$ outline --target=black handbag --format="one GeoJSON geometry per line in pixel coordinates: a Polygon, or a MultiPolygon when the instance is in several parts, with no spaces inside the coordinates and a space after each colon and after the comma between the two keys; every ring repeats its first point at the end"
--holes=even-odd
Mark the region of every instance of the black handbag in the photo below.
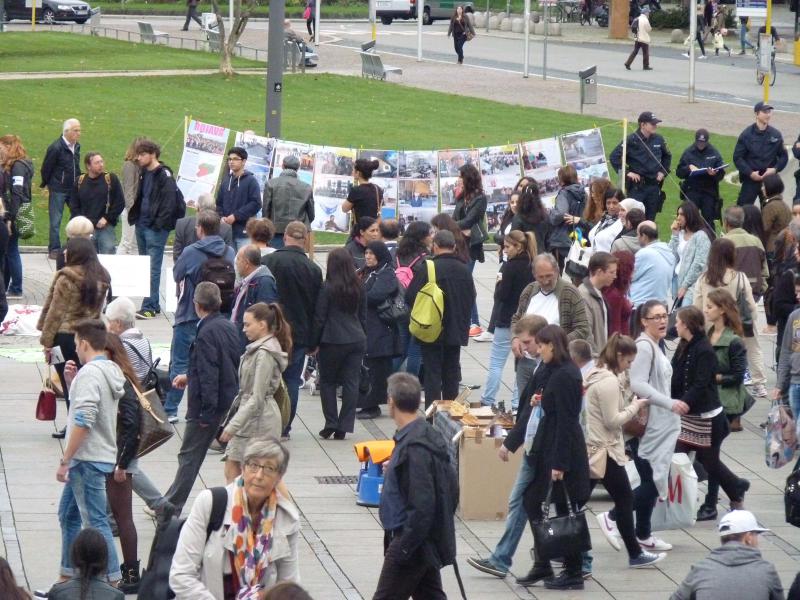
{"type": "Polygon", "coordinates": [[[675,298],[675,299],[668,315],[668,318],[666,334],[666,339],[672,341],[678,337],[676,326],[677,314],[679,308],[681,308],[682,300],[681,298],[675,298]]]}
{"type": "Polygon", "coordinates": [[[384,324],[391,325],[408,321],[410,313],[409,307],[405,301],[403,291],[401,289],[392,296],[380,303],[377,307],[377,314],[379,318],[384,324]]]}
{"type": "Polygon", "coordinates": [[[359,395],[365,396],[369,394],[371,390],[370,372],[368,367],[362,363],[360,368],[359,379],[359,395]]]}
{"type": "Polygon", "coordinates": [[[800,527],[800,470],[797,469],[800,465],[800,461],[798,461],[793,472],[788,476],[784,493],[785,513],[786,522],[796,527],[800,527]]]}
{"type": "Polygon", "coordinates": [[[542,506],[542,519],[533,524],[534,543],[538,559],[546,561],[561,557],[577,555],[591,549],[591,539],[584,511],[576,511],[570,499],[565,481],[561,480],[568,509],[567,515],[550,518],[549,514],[554,483],[551,479],[549,483],[547,494],[542,506]]]}

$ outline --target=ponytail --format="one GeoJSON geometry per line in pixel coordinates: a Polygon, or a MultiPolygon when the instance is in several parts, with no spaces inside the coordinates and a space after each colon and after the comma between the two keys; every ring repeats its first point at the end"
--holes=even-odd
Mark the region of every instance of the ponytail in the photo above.
{"type": "Polygon", "coordinates": [[[291,355],[292,347],[291,326],[285,318],[282,309],[278,303],[269,303],[259,302],[249,307],[245,312],[249,313],[258,321],[266,323],[270,332],[278,341],[283,351],[291,355]]]}
{"type": "Polygon", "coordinates": [[[504,238],[519,246],[527,253],[530,261],[534,260],[538,253],[538,248],[536,239],[534,233],[529,231],[524,233],[520,230],[513,230],[504,238]]]}
{"type": "Polygon", "coordinates": [[[607,344],[600,352],[597,361],[598,366],[604,367],[617,374],[620,372],[619,365],[619,355],[630,356],[637,354],[637,348],[634,340],[628,336],[615,332],[608,340],[607,344]]]}

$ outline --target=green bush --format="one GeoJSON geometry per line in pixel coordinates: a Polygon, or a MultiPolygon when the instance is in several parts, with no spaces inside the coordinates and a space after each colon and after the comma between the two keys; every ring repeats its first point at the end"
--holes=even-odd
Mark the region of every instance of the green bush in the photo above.
{"type": "Polygon", "coordinates": [[[657,11],[650,14],[649,20],[653,29],[687,29],[689,26],[689,17],[687,8],[675,9],[657,11]]]}

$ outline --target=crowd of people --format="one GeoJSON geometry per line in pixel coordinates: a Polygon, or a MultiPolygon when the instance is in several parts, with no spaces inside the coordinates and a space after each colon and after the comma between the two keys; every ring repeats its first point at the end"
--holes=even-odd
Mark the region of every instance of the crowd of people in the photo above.
{"type": "MultiPolygon", "coordinates": [[[[769,396],[757,324],[758,302],[763,299],[770,334],[778,329],[778,383],[772,397],[786,397],[796,415],[800,407],[800,359],[794,358],[799,287],[800,217],[785,201],[779,172],[788,162],[781,134],[770,125],[771,106],[756,104],[755,123],[740,135],[733,158],[743,183],[737,204],[721,210],[719,187],[725,164],[702,128],[678,161],[682,198],[668,233],[653,221],[663,209],[663,185],[673,158],[652,111],[640,114],[638,130],[610,154],[611,165],[625,174],[625,190],[602,178],[583,188],[573,166],[558,169],[559,190],[553,208],[544,207],[535,178],[519,179],[497,232],[499,270],[488,328],[481,327],[473,270],[485,257],[487,201],[476,165],[460,165],[453,212],[406,225],[382,217],[383,192],[369,181],[379,162],[361,158],[352,165],[355,182],[341,206],[353,222],[346,245],[327,253],[325,274],[307,254],[314,205],[311,187],[297,178],[298,158],[286,156],[280,173],[261,190],[247,168],[247,150],[233,146],[227,153],[228,167],[216,195],[198,198],[196,214],[188,215],[171,170],[161,162],[158,143],[137,137],[126,153],[121,177],[107,171],[102,155],[90,151],[80,160],[80,123],[70,118],[43,160],[41,185],[48,188],[51,223],[48,253],[57,266],[38,324],[46,360],[55,367],[68,414],[66,428],[53,434],[66,442],[56,477],[65,484],[59,507],[62,541],[60,580],[44,597],[67,598],[72,590],[102,588],[109,599],[151,587],[164,561],[172,566],[162,579],[181,598],[301,598],[272,592],[298,580],[299,514],[283,482],[301,383],[316,373],[324,424],[318,437],[335,442],[353,433],[356,419],[377,419],[384,406],[399,428],[381,499],[386,555],[375,598],[445,598],[438,569],[455,562],[453,511],[458,499],[445,441],[417,412],[436,401],[456,398],[463,384],[461,350],[471,340],[492,343],[481,403],[514,414],[515,423],[497,452],[501,461],[521,448],[525,455],[511,493],[504,535],[489,558],[471,557],[468,564],[493,576],[506,577],[526,523],[537,524],[551,499],[559,516],[581,509],[599,482],[613,499],[613,509],[597,515],[598,527],[613,548],[626,550],[632,569],[663,561],[673,546],[653,533],[651,519],[658,498],[665,495],[673,453],[692,451],[709,487],[696,519],[717,520],[721,486],[732,509],[718,524],[723,545],[709,564],[698,563],[673,597],[687,598],[708,581],[726,582],[723,567],[738,559],[761,573],[741,584],[760,590],[747,597],[780,598],[780,581],[755,548],[761,528],[743,506],[750,482],[732,473],[721,459],[722,446],[755,399],[769,396]],[[173,484],[162,494],[138,465],[142,397],[157,393],[170,423],[177,423],[184,398],[186,423],[173,484]],[[133,492],[145,501],[163,537],[182,512],[209,449],[223,452],[226,487],[205,491],[195,500],[171,554],[156,543],[143,576],[131,508],[133,492]],[[172,273],[178,292],[167,377],[158,380],[151,345],[135,323],[160,314],[160,272],[168,236],[174,231],[172,273]],[[97,256],[117,251],[150,256],[150,292],[138,309],[129,298],[115,297],[111,278],[97,256]],[[497,399],[508,355],[514,356],[515,376],[510,408],[497,399]],[[72,211],[63,248],[60,233],[64,205],[72,211]],[[631,460],[642,483],[632,490],[625,465],[631,460]],[[679,340],[671,359],[664,348],[667,338],[679,340]],[[111,529],[120,537],[120,562],[111,529]],[[119,247],[114,232],[123,223],[119,247]]],[[[21,293],[23,279],[18,244],[31,198],[33,167],[18,136],[0,136],[4,207],[4,293],[21,293]]],[[[555,574],[549,557],[533,549],[534,565],[518,584],[581,590],[593,571],[590,549],[574,547],[555,574]]],[[[791,150],[800,158],[800,138],[791,150]]]]}

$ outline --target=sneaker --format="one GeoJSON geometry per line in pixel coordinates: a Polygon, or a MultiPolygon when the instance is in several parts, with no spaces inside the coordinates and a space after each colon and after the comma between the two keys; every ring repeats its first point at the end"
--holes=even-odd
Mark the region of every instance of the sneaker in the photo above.
{"type": "Polygon", "coordinates": [[[743,383],[745,386],[749,386],[753,385],[753,382],[749,369],[746,369],[744,377],[743,383]]]}
{"type": "Polygon", "coordinates": [[[701,60],[706,60],[707,58],[707,56],[703,54],[704,55],[699,56],[698,59],[701,60]]]}
{"type": "Polygon", "coordinates": [[[662,560],[666,557],[666,553],[660,553],[656,554],[650,552],[644,551],[637,557],[629,560],[629,567],[634,569],[639,568],[643,568],[654,565],[662,560]]]}
{"type": "Polygon", "coordinates": [[[142,320],[147,320],[155,318],[158,314],[154,311],[150,310],[140,310],[135,313],[135,318],[142,320]]]}
{"type": "Polygon", "coordinates": [[[168,422],[171,424],[177,424],[179,421],[179,417],[176,415],[169,415],[168,418],[168,422]]]}
{"type": "Polygon", "coordinates": [[[493,333],[488,331],[484,331],[475,337],[473,341],[480,342],[492,342],[494,337],[493,333]]]}
{"type": "Polygon", "coordinates": [[[13,291],[9,290],[6,294],[6,298],[10,300],[13,299],[19,299],[23,298],[23,292],[21,291],[13,291]]]}
{"type": "Polygon", "coordinates": [[[672,550],[673,546],[666,542],[655,536],[651,535],[650,537],[644,540],[637,538],[637,540],[641,547],[647,550],[660,552],[672,550]]]}
{"type": "Polygon", "coordinates": [[[473,338],[479,336],[483,331],[480,325],[474,324],[472,324],[470,328],[468,333],[469,337],[473,338]]]}
{"type": "Polygon", "coordinates": [[[768,392],[764,384],[757,384],[753,386],[752,392],[754,396],[758,398],[768,398],[768,392]]]}
{"type": "Polygon", "coordinates": [[[687,58],[690,58],[690,55],[687,51],[686,53],[682,53],[682,57],[683,56],[687,58]]]}
{"type": "Polygon", "coordinates": [[[620,551],[622,547],[622,541],[615,522],[609,518],[609,512],[604,512],[596,515],[596,519],[601,531],[610,545],[617,551],[620,551]]]}
{"type": "Polygon", "coordinates": [[[507,575],[508,571],[496,567],[487,559],[482,559],[474,557],[468,557],[467,562],[470,565],[480,571],[494,576],[499,578],[503,578],[507,575]]]}
{"type": "Polygon", "coordinates": [[[562,571],[558,576],[544,580],[544,586],[547,589],[562,590],[584,590],[584,580],[582,574],[575,575],[562,571]]]}
{"type": "Polygon", "coordinates": [[[716,508],[716,505],[712,505],[704,503],[698,510],[696,517],[696,521],[716,521],[718,516],[718,512],[716,508]]]}
{"type": "Polygon", "coordinates": [[[156,518],[157,514],[156,511],[147,506],[143,506],[143,512],[148,516],[152,518],[156,518]]]}

